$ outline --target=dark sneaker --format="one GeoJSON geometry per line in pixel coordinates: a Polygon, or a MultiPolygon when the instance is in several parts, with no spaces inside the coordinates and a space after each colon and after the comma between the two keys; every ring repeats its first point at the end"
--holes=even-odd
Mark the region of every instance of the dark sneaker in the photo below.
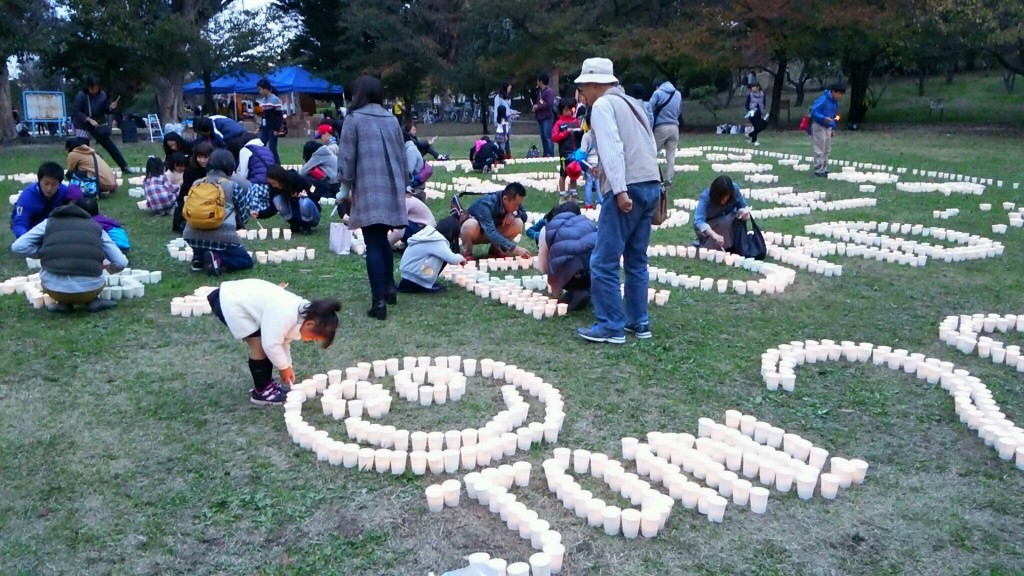
{"type": "Polygon", "coordinates": [[[91,313],[99,312],[113,308],[117,306],[117,302],[113,300],[103,299],[98,298],[87,304],[87,311],[91,313]]]}
{"type": "Polygon", "coordinates": [[[827,171],[817,171],[813,173],[815,174],[813,175],[820,177],[827,177],[828,173],[827,171]]]}
{"type": "Polygon", "coordinates": [[[56,303],[47,306],[47,311],[54,313],[58,313],[63,314],[72,312],[72,305],[56,303]]]}
{"type": "Polygon", "coordinates": [[[652,333],[648,322],[643,324],[629,324],[624,327],[625,332],[632,333],[639,339],[648,339],[652,338],[652,333]]]}
{"type": "Polygon", "coordinates": [[[221,263],[219,255],[210,250],[203,252],[203,270],[208,274],[212,276],[220,276],[221,270],[221,263]]]}
{"type": "Polygon", "coordinates": [[[252,390],[250,400],[253,405],[280,405],[284,403],[286,399],[286,394],[276,381],[272,381],[262,391],[252,390]]]}
{"type": "Polygon", "coordinates": [[[448,161],[450,160],[450,156],[446,154],[442,154],[437,157],[438,162],[439,161],[448,161]]]}
{"type": "Polygon", "coordinates": [[[622,333],[617,335],[609,331],[596,324],[588,328],[577,328],[577,334],[584,339],[593,342],[616,344],[625,344],[625,337],[622,333]]]}
{"type": "Polygon", "coordinates": [[[190,266],[190,270],[193,272],[199,272],[203,271],[203,264],[201,260],[192,260],[190,266]]]}

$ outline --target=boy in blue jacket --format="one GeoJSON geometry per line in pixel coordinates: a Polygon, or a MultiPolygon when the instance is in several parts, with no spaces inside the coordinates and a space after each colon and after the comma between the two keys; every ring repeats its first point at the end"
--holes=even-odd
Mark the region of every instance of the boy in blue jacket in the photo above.
{"type": "Polygon", "coordinates": [[[38,224],[47,219],[53,210],[65,204],[73,202],[81,198],[81,190],[76,186],[68,186],[62,183],[64,171],[60,165],[54,162],[44,162],[37,171],[37,182],[25,188],[21,193],[12,211],[10,226],[14,234],[15,238],[19,238],[38,224]]]}
{"type": "Polygon", "coordinates": [[[839,102],[845,92],[845,86],[838,82],[825,91],[823,95],[816,100],[811,109],[812,130],[811,131],[814,161],[814,172],[816,176],[826,177],[832,140],[836,124],[839,119],[838,112],[839,102]]]}

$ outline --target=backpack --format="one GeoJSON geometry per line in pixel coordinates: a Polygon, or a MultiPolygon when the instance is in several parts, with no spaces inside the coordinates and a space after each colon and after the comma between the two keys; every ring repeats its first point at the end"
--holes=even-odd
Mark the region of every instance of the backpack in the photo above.
{"type": "Polygon", "coordinates": [[[527,158],[535,158],[540,157],[540,153],[536,146],[537,145],[531,145],[531,146],[527,153],[527,158]]]}
{"type": "Polygon", "coordinates": [[[204,179],[192,185],[185,199],[182,211],[185,221],[193,228],[199,230],[214,230],[221,227],[226,217],[226,195],[221,184],[225,179],[221,179],[215,182],[204,179]]]}

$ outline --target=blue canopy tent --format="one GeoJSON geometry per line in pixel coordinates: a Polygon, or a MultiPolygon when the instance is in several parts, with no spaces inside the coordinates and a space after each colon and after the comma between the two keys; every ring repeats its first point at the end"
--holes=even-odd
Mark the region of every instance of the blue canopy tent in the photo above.
{"type": "MultiPolygon", "coordinates": [[[[211,82],[211,87],[214,94],[227,94],[231,93],[256,94],[256,84],[262,77],[261,75],[245,72],[237,72],[225,75],[216,79],[211,82]]],[[[203,94],[205,90],[204,84],[201,79],[183,86],[183,93],[187,95],[203,94]]]]}
{"type": "Polygon", "coordinates": [[[312,94],[344,94],[343,86],[333,85],[324,79],[314,76],[306,70],[299,66],[293,66],[277,70],[267,76],[268,79],[277,91],[289,93],[312,94]]]}

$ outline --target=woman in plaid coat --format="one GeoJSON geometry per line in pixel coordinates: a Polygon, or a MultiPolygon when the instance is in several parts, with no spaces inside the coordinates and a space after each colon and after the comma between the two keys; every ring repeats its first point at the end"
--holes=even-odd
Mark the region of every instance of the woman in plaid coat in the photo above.
{"type": "Polygon", "coordinates": [[[396,287],[394,279],[394,258],[387,234],[393,229],[407,226],[405,191],[409,182],[405,162],[403,135],[398,119],[383,107],[383,87],[379,79],[369,76],[362,76],[354,83],[354,97],[343,127],[339,144],[338,171],[340,183],[350,189],[351,210],[349,224],[350,229],[361,229],[366,246],[366,263],[372,296],[372,306],[367,315],[382,320],[386,320],[387,304],[396,304],[396,287]]]}

